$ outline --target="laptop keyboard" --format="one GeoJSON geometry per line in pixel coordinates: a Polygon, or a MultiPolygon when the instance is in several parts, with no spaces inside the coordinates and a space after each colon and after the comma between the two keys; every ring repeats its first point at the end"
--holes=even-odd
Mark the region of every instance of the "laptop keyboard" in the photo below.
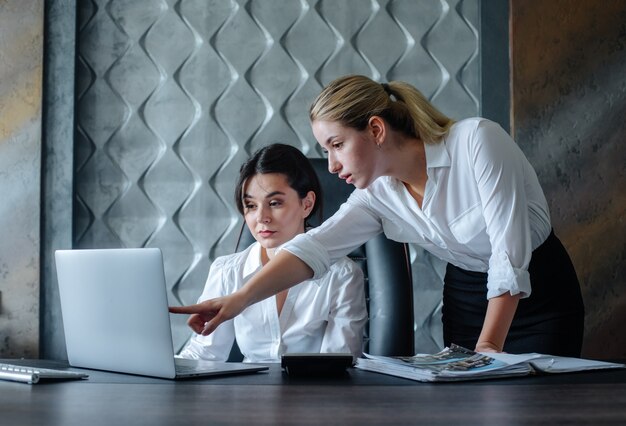
{"type": "Polygon", "coordinates": [[[15,381],[32,384],[36,384],[41,380],[51,379],[52,380],[71,380],[87,378],[89,376],[83,373],[47,368],[41,368],[4,363],[0,363],[0,379],[5,380],[15,381]]]}

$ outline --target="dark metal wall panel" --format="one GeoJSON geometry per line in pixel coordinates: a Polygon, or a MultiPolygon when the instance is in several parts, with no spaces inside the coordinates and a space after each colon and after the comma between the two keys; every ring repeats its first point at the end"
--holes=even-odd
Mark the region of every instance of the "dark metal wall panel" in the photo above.
{"type": "Polygon", "coordinates": [[[42,158],[42,176],[41,189],[42,193],[41,256],[42,268],[41,272],[40,353],[41,358],[58,359],[66,359],[66,354],[59,295],[54,264],[54,250],[59,249],[67,249],[72,247],[72,207],[74,175],[73,161],[74,153],[74,81],[76,0],[50,0],[45,2],[44,67],[42,158]]]}

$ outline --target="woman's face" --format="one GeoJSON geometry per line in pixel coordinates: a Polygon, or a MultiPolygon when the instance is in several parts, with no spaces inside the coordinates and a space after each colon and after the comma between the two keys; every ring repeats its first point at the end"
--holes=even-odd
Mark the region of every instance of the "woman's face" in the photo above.
{"type": "Polygon", "coordinates": [[[344,126],[337,122],[316,120],[312,124],[312,131],[317,141],[328,154],[328,168],[331,173],[335,173],[348,184],[352,184],[357,188],[367,188],[380,174],[377,168],[377,150],[376,139],[369,126],[363,131],[344,126]]]}
{"type": "Polygon", "coordinates": [[[270,173],[266,174],[256,174],[245,182],[243,192],[244,218],[249,229],[254,237],[264,248],[269,249],[275,248],[291,239],[298,234],[304,232],[304,222],[314,205],[315,201],[315,194],[311,191],[304,199],[300,199],[297,192],[289,186],[286,175],[278,173],[270,173]]]}

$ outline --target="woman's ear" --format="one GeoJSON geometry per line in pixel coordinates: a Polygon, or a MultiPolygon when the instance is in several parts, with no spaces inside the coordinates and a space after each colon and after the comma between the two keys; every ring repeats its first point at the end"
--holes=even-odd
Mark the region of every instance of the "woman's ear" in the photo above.
{"type": "Polygon", "coordinates": [[[385,122],[381,117],[375,115],[369,118],[368,125],[368,129],[371,135],[372,135],[377,146],[380,148],[381,144],[384,143],[386,133],[386,129],[385,122]]]}
{"type": "Polygon", "coordinates": [[[305,220],[308,216],[309,216],[312,210],[315,205],[316,200],[316,196],[315,192],[311,191],[309,191],[306,196],[302,199],[302,204],[304,208],[304,212],[303,210],[305,220]]]}

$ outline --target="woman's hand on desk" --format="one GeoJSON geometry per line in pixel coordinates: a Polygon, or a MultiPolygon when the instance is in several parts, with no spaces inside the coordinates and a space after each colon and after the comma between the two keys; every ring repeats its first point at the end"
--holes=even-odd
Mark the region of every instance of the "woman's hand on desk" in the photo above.
{"type": "Polygon", "coordinates": [[[245,308],[245,304],[241,301],[237,292],[230,295],[205,301],[197,304],[177,307],[169,307],[169,312],[177,314],[191,314],[187,322],[188,325],[197,333],[205,336],[210,334],[223,322],[233,318],[241,312],[245,308]]]}

